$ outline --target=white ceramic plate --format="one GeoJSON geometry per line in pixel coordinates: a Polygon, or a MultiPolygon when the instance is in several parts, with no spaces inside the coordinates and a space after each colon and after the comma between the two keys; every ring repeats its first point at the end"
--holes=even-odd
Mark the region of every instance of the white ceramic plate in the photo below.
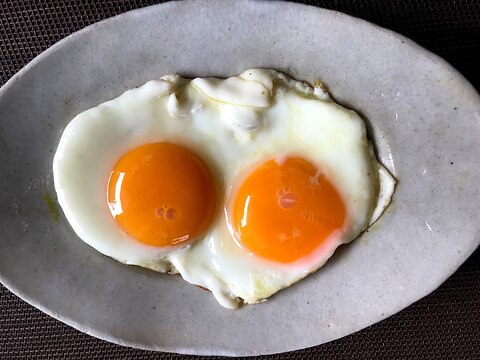
{"type": "Polygon", "coordinates": [[[0,90],[0,161],[3,170],[0,179],[0,221],[2,232],[0,243],[0,281],[17,295],[48,314],[83,331],[106,340],[135,347],[184,353],[242,355],[275,353],[317,345],[351,333],[386,318],[436,289],[474,250],[480,242],[479,210],[480,196],[479,187],[480,97],[462,76],[441,59],[399,35],[339,13],[301,5],[273,2],[186,1],[141,9],[98,23],[64,39],[31,62],[0,90]],[[77,113],[164,74],[176,72],[189,76],[228,76],[256,66],[283,69],[296,78],[309,81],[320,78],[338,101],[354,108],[365,116],[380,159],[399,180],[394,199],[386,213],[365,235],[341,249],[320,271],[262,304],[232,311],[221,308],[210,294],[175,277],[120,264],[97,253],[77,238],[61,213],[58,220],[45,201],[54,196],[51,167],[53,154],[65,124],[77,113]]]}

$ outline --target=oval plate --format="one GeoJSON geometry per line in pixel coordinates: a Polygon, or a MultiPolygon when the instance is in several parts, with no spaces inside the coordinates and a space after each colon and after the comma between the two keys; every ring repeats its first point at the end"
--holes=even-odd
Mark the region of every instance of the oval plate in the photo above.
{"type": "Polygon", "coordinates": [[[480,242],[479,209],[480,197],[479,186],[480,98],[468,82],[444,61],[398,34],[336,12],[283,2],[184,1],[140,9],[103,21],[65,38],[31,62],[0,90],[0,135],[2,174],[0,178],[1,227],[0,278],[4,285],[27,302],[75,328],[108,341],[140,348],[193,354],[248,355],[283,352],[316,345],[350,334],[393,314],[436,289],[473,252],[480,242]],[[78,239],[55,204],[51,168],[53,155],[64,127],[74,115],[161,75],[177,72],[185,76],[229,76],[253,67],[277,68],[305,81],[322,80],[336,100],[359,111],[366,119],[380,159],[399,180],[394,199],[384,216],[359,239],[341,248],[322,270],[270,299],[267,303],[231,311],[221,308],[210,294],[175,277],[123,265],[101,255],[78,239]]]}

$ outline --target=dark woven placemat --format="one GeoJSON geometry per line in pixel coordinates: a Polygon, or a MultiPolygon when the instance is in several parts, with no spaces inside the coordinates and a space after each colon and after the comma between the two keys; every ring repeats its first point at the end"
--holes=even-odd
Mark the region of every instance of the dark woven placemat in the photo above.
{"type": "MultiPolygon", "coordinates": [[[[330,343],[299,351],[279,355],[259,357],[268,359],[480,359],[480,250],[477,250],[463,266],[444,284],[432,294],[393,317],[360,332],[330,343]]],[[[386,2],[373,0],[331,0],[327,1],[302,1],[315,5],[339,10],[368,20],[401,33],[415,40],[425,47],[445,58],[464,74],[476,88],[480,90],[480,0],[454,0],[446,1],[398,0],[386,2]]],[[[0,75],[2,84],[38,54],[67,35],[99,20],[136,8],[153,4],[160,1],[46,1],[34,0],[12,1],[0,0],[0,75]]],[[[117,346],[91,337],[73,329],[47,316],[19,299],[0,285],[0,359],[193,359],[197,357],[143,351],[117,346]]]]}

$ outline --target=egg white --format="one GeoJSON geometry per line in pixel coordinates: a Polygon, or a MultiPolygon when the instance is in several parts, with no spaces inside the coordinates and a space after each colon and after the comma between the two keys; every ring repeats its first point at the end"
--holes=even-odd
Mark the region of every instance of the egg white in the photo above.
{"type": "Polygon", "coordinates": [[[236,77],[226,79],[200,78],[189,81],[177,75],[168,75],[126,92],[119,97],[79,114],[66,126],[53,161],[54,182],[59,202],[73,229],[82,240],[102,253],[126,264],[138,265],[162,272],[179,272],[186,281],[210,289],[220,304],[228,308],[236,308],[241,302],[256,303],[299,280],[323,265],[339,245],[351,241],[379,217],[390,201],[396,181],[376,160],[362,119],[354,112],[335,103],[321,87],[311,87],[272,70],[250,69],[236,77]],[[289,155],[300,156],[318,166],[342,197],[347,213],[347,226],[334,234],[310,256],[290,264],[274,263],[247,252],[236,244],[228,225],[229,205],[234,187],[256,165],[273,158],[279,159],[289,155]],[[179,248],[159,248],[142,244],[123,232],[110,213],[106,199],[107,182],[112,168],[122,155],[139,146],[156,142],[170,142],[186,146],[203,159],[210,168],[221,192],[219,210],[207,232],[193,243],[179,248]]]}

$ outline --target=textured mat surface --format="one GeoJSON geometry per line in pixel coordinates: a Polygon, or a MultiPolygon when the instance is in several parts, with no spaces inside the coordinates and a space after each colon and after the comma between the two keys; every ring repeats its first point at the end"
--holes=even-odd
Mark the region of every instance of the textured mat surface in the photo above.
{"type": "MultiPolygon", "coordinates": [[[[480,359],[480,250],[477,250],[463,266],[444,284],[432,294],[394,316],[365,330],[333,342],[304,350],[278,355],[258,357],[267,359],[480,359]]],[[[430,50],[445,58],[466,76],[475,87],[480,91],[480,4],[478,0],[423,1],[419,0],[393,0],[389,1],[363,0],[332,0],[328,1],[301,1],[310,4],[338,10],[373,22],[406,35],[430,50]]],[[[95,22],[132,9],[154,4],[160,1],[50,1],[30,0],[18,1],[2,0],[0,4],[0,84],[4,83],[34,57],[67,35],[95,22]]],[[[117,346],[91,337],[69,327],[47,316],[19,299],[0,285],[0,359],[193,359],[197,357],[143,351],[117,346]]]]}

